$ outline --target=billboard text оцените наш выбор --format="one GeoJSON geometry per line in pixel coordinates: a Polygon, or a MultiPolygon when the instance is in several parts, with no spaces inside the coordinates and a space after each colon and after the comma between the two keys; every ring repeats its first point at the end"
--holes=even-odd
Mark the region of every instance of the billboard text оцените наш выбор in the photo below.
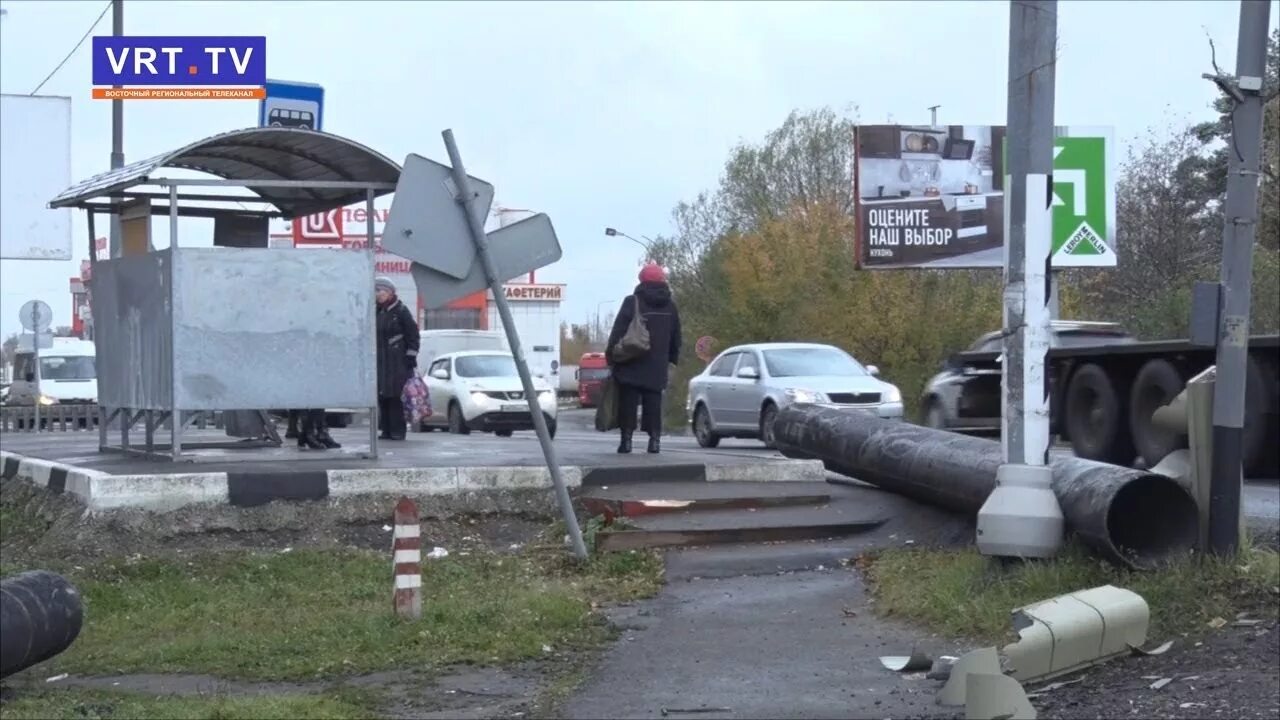
{"type": "MultiPolygon", "coordinates": [[[[1002,268],[1005,214],[1005,126],[935,126],[874,125],[857,128],[858,265],[868,269],[917,268],[1002,268]]],[[[1058,127],[1054,138],[1053,267],[1111,267],[1116,264],[1113,129],[1090,127],[1058,127]]]]}

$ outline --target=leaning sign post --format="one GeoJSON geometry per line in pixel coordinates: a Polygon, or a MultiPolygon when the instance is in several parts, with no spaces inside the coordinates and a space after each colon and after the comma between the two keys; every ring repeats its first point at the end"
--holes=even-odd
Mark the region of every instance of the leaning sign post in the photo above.
{"type": "Polygon", "coordinates": [[[425,306],[437,308],[457,298],[485,288],[491,290],[514,359],[574,553],[581,560],[588,555],[562,474],[503,287],[504,281],[559,260],[562,253],[553,227],[546,214],[537,214],[486,234],[483,226],[494,196],[493,185],[467,175],[450,129],[442,133],[451,168],[414,154],[407,157],[383,233],[383,248],[414,261],[410,268],[425,306]]]}

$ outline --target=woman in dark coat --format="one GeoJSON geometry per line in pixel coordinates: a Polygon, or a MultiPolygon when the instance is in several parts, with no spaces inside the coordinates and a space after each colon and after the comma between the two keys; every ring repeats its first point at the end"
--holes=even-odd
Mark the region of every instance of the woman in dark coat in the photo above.
{"type": "Polygon", "coordinates": [[[630,453],[637,419],[637,406],[643,409],[641,427],[649,436],[648,453],[659,453],[662,426],[663,392],[668,385],[669,367],[678,363],[682,340],[679,314],[663,269],[659,265],[651,263],[643,267],[639,275],[639,283],[631,296],[624,299],[615,320],[606,349],[606,357],[612,368],[612,378],[617,383],[619,415],[618,422],[621,434],[618,453],[630,453]],[[637,312],[644,320],[650,336],[650,348],[648,352],[626,363],[617,363],[613,361],[614,348],[623,337],[637,312]]]}
{"type": "Polygon", "coordinates": [[[377,301],[376,328],[377,358],[377,383],[381,439],[404,440],[407,432],[402,395],[405,384],[416,370],[420,339],[419,331],[412,313],[397,297],[394,283],[387,277],[377,277],[375,281],[375,296],[377,301]]]}

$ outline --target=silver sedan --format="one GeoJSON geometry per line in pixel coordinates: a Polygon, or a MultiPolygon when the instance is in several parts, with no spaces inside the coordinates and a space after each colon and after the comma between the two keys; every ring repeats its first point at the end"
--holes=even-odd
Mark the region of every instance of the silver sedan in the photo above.
{"type": "Polygon", "coordinates": [[[758,438],[768,447],[774,447],[773,423],[779,410],[793,403],[818,404],[872,413],[885,418],[902,419],[903,407],[900,388],[879,379],[876,366],[864,366],[843,350],[829,345],[800,343],[761,343],[734,347],[724,351],[700,374],[690,381],[686,406],[687,416],[697,440],[702,447],[716,447],[722,438],[758,438]]]}

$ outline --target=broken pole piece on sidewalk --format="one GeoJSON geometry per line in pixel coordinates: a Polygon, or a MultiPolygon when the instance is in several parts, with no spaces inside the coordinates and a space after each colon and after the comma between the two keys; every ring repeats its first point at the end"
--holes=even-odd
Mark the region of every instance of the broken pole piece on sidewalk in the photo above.
{"type": "Polygon", "coordinates": [[[402,497],[397,503],[394,510],[393,555],[394,579],[394,609],[398,617],[413,620],[420,620],[422,611],[421,584],[421,534],[418,508],[410,498],[402,497]]]}

